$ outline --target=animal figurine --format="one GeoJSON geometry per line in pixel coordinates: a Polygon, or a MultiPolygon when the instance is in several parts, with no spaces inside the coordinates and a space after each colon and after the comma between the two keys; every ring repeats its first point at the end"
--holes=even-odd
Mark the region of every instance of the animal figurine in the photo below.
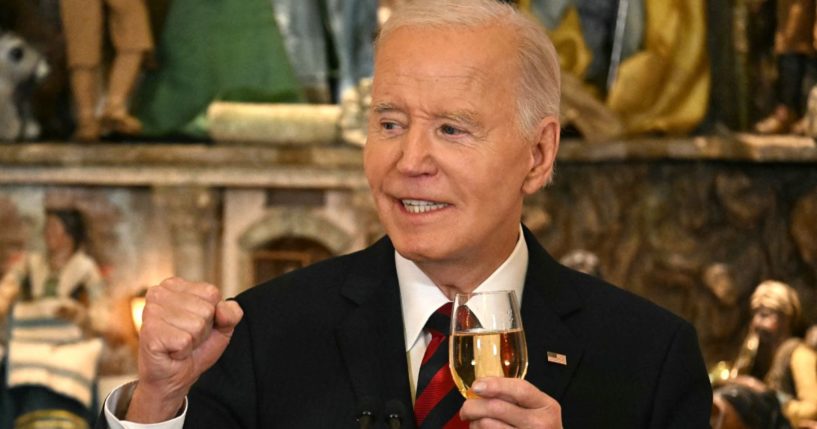
{"type": "Polygon", "coordinates": [[[33,115],[31,103],[32,93],[37,83],[43,80],[48,73],[49,68],[43,56],[23,39],[11,32],[0,32],[0,141],[34,140],[40,135],[40,127],[33,115]]]}

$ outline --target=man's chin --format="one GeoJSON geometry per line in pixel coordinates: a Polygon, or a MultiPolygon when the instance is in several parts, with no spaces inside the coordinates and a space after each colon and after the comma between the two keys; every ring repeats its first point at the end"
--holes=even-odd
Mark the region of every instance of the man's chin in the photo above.
{"type": "Polygon", "coordinates": [[[413,247],[406,247],[395,245],[395,250],[404,258],[416,263],[421,263],[430,261],[435,259],[428,251],[424,251],[413,247]]]}
{"type": "Polygon", "coordinates": [[[447,259],[455,249],[457,243],[462,241],[460,231],[449,225],[426,225],[419,227],[398,226],[394,224],[387,224],[385,229],[395,249],[405,258],[416,262],[441,261],[447,259]]]}
{"type": "Polygon", "coordinates": [[[416,263],[420,263],[432,261],[438,261],[444,258],[445,251],[439,246],[432,243],[427,243],[417,239],[413,239],[409,237],[400,237],[392,240],[395,250],[403,257],[416,263]]]}

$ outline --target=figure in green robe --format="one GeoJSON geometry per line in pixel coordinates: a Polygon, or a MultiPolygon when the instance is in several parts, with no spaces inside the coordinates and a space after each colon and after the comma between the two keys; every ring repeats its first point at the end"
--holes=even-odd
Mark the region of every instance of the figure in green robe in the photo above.
{"type": "Polygon", "coordinates": [[[298,102],[303,100],[302,90],[289,62],[274,16],[272,3],[268,0],[174,0],[170,5],[157,52],[158,69],[147,74],[134,100],[134,110],[143,123],[145,136],[186,135],[192,137],[206,137],[206,109],[213,100],[273,102],[298,102]]]}

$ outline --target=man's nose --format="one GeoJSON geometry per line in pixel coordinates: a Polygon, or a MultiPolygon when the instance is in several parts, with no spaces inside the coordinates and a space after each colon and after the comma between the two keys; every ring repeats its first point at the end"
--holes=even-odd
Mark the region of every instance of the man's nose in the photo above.
{"type": "Polygon", "coordinates": [[[400,148],[400,158],[397,164],[397,168],[400,173],[412,176],[425,175],[433,175],[436,171],[436,166],[434,154],[434,143],[426,131],[417,127],[409,129],[401,143],[400,148]]]}

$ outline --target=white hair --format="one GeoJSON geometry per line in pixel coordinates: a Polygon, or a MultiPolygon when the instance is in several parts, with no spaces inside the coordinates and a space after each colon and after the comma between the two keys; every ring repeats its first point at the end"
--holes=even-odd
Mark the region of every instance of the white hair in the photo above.
{"type": "Polygon", "coordinates": [[[532,134],[541,120],[548,116],[558,116],[560,99],[560,67],[554,46],[543,30],[542,26],[510,5],[494,0],[412,0],[397,9],[381,28],[378,38],[383,39],[398,28],[416,26],[437,28],[466,27],[476,27],[497,24],[508,27],[517,37],[516,51],[519,67],[519,76],[517,106],[520,130],[527,135],[532,134]]]}

